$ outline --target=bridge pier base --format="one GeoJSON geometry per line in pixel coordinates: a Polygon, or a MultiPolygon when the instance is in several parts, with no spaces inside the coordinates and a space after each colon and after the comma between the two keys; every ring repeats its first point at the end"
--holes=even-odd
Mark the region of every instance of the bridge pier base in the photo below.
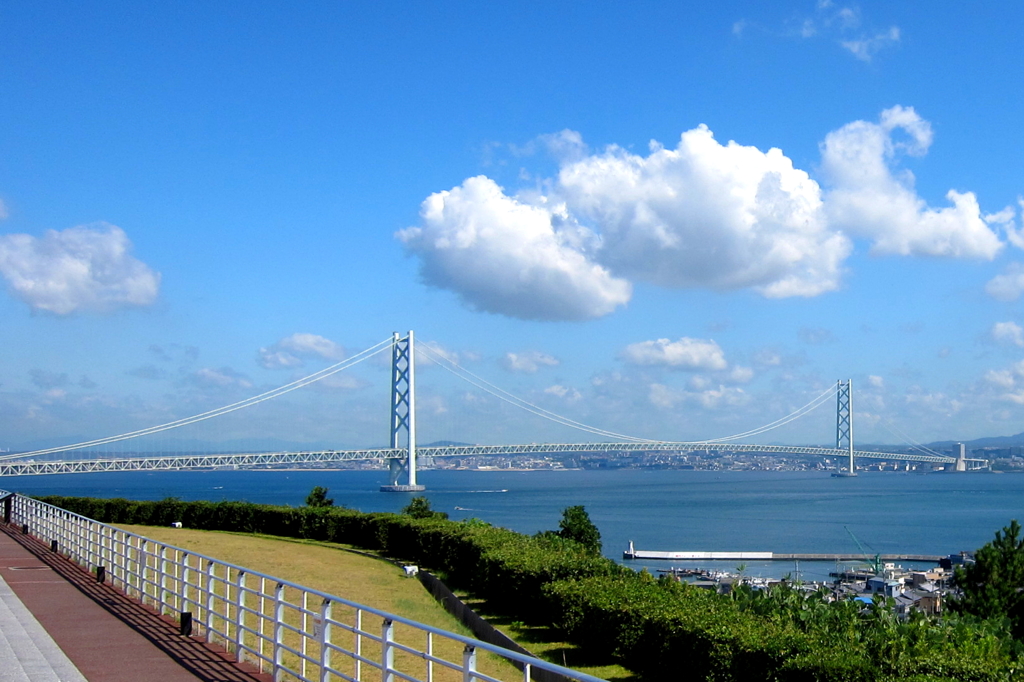
{"type": "Polygon", "coordinates": [[[408,482],[404,484],[398,482],[403,473],[407,473],[408,467],[407,461],[399,458],[392,458],[388,460],[389,470],[389,484],[380,486],[380,492],[420,492],[425,490],[425,486],[416,483],[414,477],[407,477],[408,482]]]}
{"type": "Polygon", "coordinates": [[[420,492],[425,491],[425,486],[420,484],[415,485],[401,484],[396,484],[392,485],[382,485],[380,488],[380,492],[420,492]]]}

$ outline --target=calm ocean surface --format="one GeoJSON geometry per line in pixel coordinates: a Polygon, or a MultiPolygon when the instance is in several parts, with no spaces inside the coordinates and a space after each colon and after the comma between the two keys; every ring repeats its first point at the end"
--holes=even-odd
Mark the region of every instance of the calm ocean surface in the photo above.
{"type": "MultiPolygon", "coordinates": [[[[630,539],[642,550],[691,551],[857,552],[857,548],[844,526],[875,553],[944,554],[979,548],[1013,518],[1024,520],[1024,474],[961,474],[863,473],[856,478],[833,478],[822,472],[724,472],[647,470],[494,472],[422,470],[419,475],[435,510],[447,511],[453,519],[475,517],[525,533],[557,528],[562,508],[583,504],[602,533],[606,555],[618,559],[630,539]]],[[[399,511],[412,495],[377,492],[388,475],[383,471],[218,471],[210,472],[131,472],[29,477],[0,481],[0,487],[26,493],[157,499],[171,496],[191,500],[241,500],[299,506],[314,485],[327,486],[336,503],[367,511],[399,511]]],[[[779,576],[797,570],[793,563],[746,562],[750,575],[779,576]]],[[[825,579],[835,565],[803,562],[799,568],[804,579],[825,579]]],[[[735,571],[735,562],[708,562],[702,565],[735,571]]],[[[670,567],[670,562],[650,562],[651,569],[670,567]]],[[[700,562],[684,562],[676,565],[697,566],[700,562]]]]}

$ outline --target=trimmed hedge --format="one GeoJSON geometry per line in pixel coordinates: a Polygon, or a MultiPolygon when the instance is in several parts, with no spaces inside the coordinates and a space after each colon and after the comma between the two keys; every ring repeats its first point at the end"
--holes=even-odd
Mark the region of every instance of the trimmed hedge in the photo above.
{"type": "Polygon", "coordinates": [[[771,680],[771,672],[780,670],[786,660],[812,650],[812,641],[793,627],[776,623],[739,611],[730,599],[709,591],[669,580],[655,580],[643,574],[629,576],[599,577],[546,585],[545,594],[562,616],[560,625],[574,641],[594,642],[596,649],[606,651],[629,668],[655,680],[685,673],[695,679],[751,681],[771,680]]]}
{"type": "Polygon", "coordinates": [[[584,546],[551,533],[531,537],[489,525],[329,507],[286,507],[235,502],[188,502],[172,499],[155,502],[50,496],[41,500],[102,522],[166,526],[179,520],[188,528],[250,532],[355,545],[441,572],[449,583],[470,590],[510,617],[542,625],[554,624],[594,660],[617,661],[651,680],[688,679],[722,682],[868,682],[896,680],[993,682],[1020,678],[1021,646],[1010,637],[1005,624],[954,617],[936,622],[922,616],[899,622],[885,603],[865,609],[851,602],[828,603],[823,594],[806,595],[784,587],[761,592],[740,589],[731,597],[633,571],[588,551],[584,546]]]}
{"type": "Polygon", "coordinates": [[[505,529],[482,524],[469,524],[436,518],[416,519],[406,515],[386,513],[363,513],[350,509],[330,507],[290,507],[233,502],[180,501],[176,499],[141,501],[51,496],[40,500],[105,523],[167,526],[178,521],[188,528],[247,532],[349,544],[379,551],[390,557],[426,566],[442,572],[450,583],[475,592],[514,617],[535,622],[551,618],[543,608],[543,586],[551,581],[617,574],[628,571],[609,559],[594,555],[577,542],[555,536],[530,537],[505,529]]]}

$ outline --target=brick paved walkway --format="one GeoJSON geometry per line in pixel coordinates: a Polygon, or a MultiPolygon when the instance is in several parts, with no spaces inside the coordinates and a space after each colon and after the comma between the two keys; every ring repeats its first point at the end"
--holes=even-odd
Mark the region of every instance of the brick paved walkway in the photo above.
{"type": "Polygon", "coordinates": [[[270,675],[255,674],[253,666],[239,666],[221,649],[179,634],[176,623],[155,613],[107,584],[98,584],[93,576],[38,541],[0,522],[0,607],[0,623],[17,621],[17,625],[4,626],[0,642],[0,679],[37,682],[86,680],[93,682],[270,682],[270,675]],[[10,588],[5,597],[4,584],[10,588]],[[53,642],[60,651],[54,652],[53,642]]]}

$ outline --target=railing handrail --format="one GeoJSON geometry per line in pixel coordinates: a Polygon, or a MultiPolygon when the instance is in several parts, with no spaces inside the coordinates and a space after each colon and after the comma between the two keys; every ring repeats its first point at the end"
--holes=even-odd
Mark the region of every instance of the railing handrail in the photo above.
{"type": "MultiPolygon", "coordinates": [[[[392,622],[410,626],[422,631],[431,633],[535,668],[563,675],[584,682],[607,682],[600,678],[531,656],[410,619],[297,583],[218,559],[187,549],[149,538],[85,516],[19,493],[12,493],[16,497],[20,497],[62,513],[146,542],[230,569],[252,577],[295,589],[328,601],[333,604],[341,604],[392,622]]],[[[7,495],[7,491],[0,489],[0,499],[7,495]]]]}

